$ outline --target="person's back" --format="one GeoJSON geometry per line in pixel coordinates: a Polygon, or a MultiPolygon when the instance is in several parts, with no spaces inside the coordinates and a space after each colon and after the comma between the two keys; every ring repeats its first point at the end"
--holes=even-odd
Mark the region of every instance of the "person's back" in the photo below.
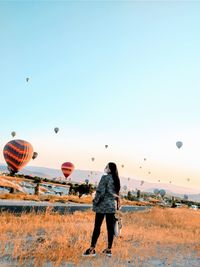
{"type": "Polygon", "coordinates": [[[98,213],[115,213],[116,209],[116,201],[115,203],[116,197],[116,193],[113,179],[111,174],[107,174],[109,175],[103,175],[100,182],[96,192],[96,195],[93,201],[93,211],[97,212],[98,213]]]}

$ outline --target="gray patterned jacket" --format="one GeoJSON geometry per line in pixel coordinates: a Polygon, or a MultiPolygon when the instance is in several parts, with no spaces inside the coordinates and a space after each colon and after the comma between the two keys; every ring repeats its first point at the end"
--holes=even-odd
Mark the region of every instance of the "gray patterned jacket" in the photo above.
{"type": "Polygon", "coordinates": [[[116,194],[114,184],[114,182],[111,174],[107,174],[109,175],[104,175],[102,176],[96,191],[96,193],[95,197],[93,201],[93,211],[97,213],[115,213],[116,211],[116,194]]]}

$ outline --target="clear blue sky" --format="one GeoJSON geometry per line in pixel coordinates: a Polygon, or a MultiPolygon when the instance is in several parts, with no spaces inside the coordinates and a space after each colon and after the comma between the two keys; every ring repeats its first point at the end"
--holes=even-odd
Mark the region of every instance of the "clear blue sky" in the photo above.
{"type": "Polygon", "coordinates": [[[121,170],[124,175],[135,176],[151,180],[161,177],[166,182],[173,176],[176,183],[185,185],[186,177],[190,176],[193,186],[200,186],[199,175],[200,160],[198,156],[200,148],[200,111],[199,104],[200,94],[199,85],[200,55],[199,51],[200,43],[200,2],[105,2],[83,2],[57,2],[53,1],[35,2],[0,2],[0,65],[1,117],[0,142],[1,148],[10,138],[10,132],[15,129],[18,138],[29,140],[41,156],[33,163],[42,166],[59,167],[63,161],[73,160],[78,169],[91,168],[89,161],[94,154],[97,158],[94,168],[101,170],[107,160],[113,159],[119,164],[123,163],[128,167],[121,170]],[[141,174],[137,169],[146,154],[150,163],[145,173],[141,174]],[[185,143],[183,149],[177,152],[175,142],[180,139],[185,143]],[[106,142],[110,144],[110,156],[101,149],[106,142]],[[52,129],[57,125],[60,129],[59,135],[55,136],[52,129]],[[145,177],[148,169],[152,169],[152,177],[145,177]],[[27,84],[26,77],[31,78],[27,84]]]}

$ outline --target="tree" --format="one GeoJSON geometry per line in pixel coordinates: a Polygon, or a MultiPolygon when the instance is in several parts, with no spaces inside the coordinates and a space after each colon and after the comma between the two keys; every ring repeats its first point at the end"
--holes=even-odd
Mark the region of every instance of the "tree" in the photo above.
{"type": "Polygon", "coordinates": [[[141,191],[139,190],[137,190],[137,199],[139,199],[141,195],[141,191]]]}
{"type": "Polygon", "coordinates": [[[35,195],[39,195],[39,189],[40,183],[38,182],[35,187],[35,195]]]}

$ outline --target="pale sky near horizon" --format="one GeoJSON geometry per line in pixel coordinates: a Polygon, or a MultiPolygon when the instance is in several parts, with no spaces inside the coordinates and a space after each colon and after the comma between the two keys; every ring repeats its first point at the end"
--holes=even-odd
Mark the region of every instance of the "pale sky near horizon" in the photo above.
{"type": "MultiPolygon", "coordinates": [[[[171,180],[178,185],[200,188],[200,109],[199,105],[200,93],[200,55],[199,51],[200,43],[200,2],[142,1],[135,2],[95,1],[60,2],[56,1],[15,1],[13,2],[0,2],[0,71],[1,113],[0,146],[1,152],[6,143],[11,140],[10,131],[17,131],[16,138],[24,139],[30,142],[39,155],[35,161],[31,161],[30,165],[58,168],[65,161],[72,161],[78,169],[93,169],[102,171],[107,161],[116,161],[121,175],[154,182],[160,180],[167,183],[171,180]],[[180,150],[176,148],[176,143],[180,139],[184,144],[180,150]],[[52,131],[55,126],[61,128],[57,135],[52,131]],[[105,143],[109,145],[108,149],[104,148],[105,143]],[[95,157],[95,161],[91,162],[91,157],[95,157]],[[26,76],[31,79],[26,83],[26,76]],[[122,163],[125,167],[121,168],[122,163]]],[[[0,161],[5,162],[1,153],[0,161]]]]}

